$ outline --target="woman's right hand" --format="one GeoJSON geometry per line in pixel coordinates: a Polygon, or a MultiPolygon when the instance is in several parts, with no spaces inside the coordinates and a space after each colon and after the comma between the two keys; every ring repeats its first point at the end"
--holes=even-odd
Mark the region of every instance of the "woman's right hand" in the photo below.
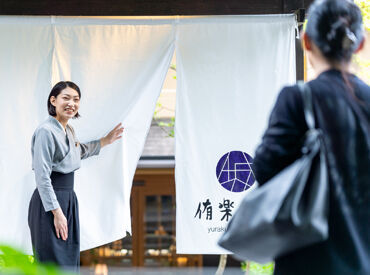
{"type": "Polygon", "coordinates": [[[58,209],[52,210],[52,211],[54,215],[54,224],[56,232],[56,233],[58,240],[61,236],[63,240],[66,241],[68,237],[68,229],[67,220],[62,211],[61,208],[56,208],[58,209]]]}

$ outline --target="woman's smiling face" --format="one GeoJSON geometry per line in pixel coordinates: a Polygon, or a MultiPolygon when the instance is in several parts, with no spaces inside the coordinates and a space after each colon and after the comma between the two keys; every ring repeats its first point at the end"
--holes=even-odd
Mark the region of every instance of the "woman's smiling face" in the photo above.
{"type": "Polygon", "coordinates": [[[67,121],[72,118],[77,114],[79,107],[80,99],[79,95],[77,91],[69,87],[67,87],[61,91],[57,96],[57,97],[52,96],[50,99],[50,103],[55,107],[56,115],[57,120],[67,121]]]}

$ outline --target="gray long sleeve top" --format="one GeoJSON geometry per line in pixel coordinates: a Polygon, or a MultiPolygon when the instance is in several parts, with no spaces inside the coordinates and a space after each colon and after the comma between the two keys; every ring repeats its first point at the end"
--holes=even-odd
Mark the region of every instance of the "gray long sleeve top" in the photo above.
{"type": "Polygon", "coordinates": [[[68,124],[65,131],[63,127],[54,117],[50,116],[46,121],[45,121],[36,129],[32,139],[31,149],[32,155],[32,168],[35,173],[36,185],[45,211],[48,211],[56,209],[60,207],[53,188],[51,182],[50,176],[53,171],[66,174],[74,171],[80,168],[81,164],[81,159],[84,159],[94,155],[98,155],[100,151],[100,141],[96,140],[85,144],[79,143],[71,126],[68,124]]]}

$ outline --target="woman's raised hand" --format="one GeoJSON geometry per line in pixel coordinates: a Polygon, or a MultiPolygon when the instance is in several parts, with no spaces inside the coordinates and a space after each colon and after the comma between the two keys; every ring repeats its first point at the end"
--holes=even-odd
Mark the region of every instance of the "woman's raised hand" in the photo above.
{"type": "Polygon", "coordinates": [[[68,236],[68,229],[67,220],[64,215],[60,207],[59,209],[52,210],[52,211],[54,215],[54,224],[56,232],[57,237],[59,240],[60,236],[65,242],[67,240],[68,236]]]}
{"type": "Polygon", "coordinates": [[[114,142],[115,141],[121,138],[122,138],[122,134],[124,129],[122,126],[122,123],[120,123],[104,137],[100,139],[101,148],[102,147],[103,147],[114,142]]]}

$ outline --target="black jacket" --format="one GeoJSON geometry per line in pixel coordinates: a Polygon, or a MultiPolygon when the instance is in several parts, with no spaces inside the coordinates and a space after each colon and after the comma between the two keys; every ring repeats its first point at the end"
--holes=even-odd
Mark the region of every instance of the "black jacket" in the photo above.
{"type": "MultiPolygon", "coordinates": [[[[312,92],[316,126],[323,130],[328,162],[330,190],[329,237],[327,241],[301,249],[282,257],[276,259],[275,274],[289,275],[344,274],[370,274],[370,131],[367,123],[370,123],[370,87],[353,75],[347,76],[357,99],[351,93],[341,73],[336,70],[330,70],[321,74],[314,80],[309,82],[312,92]],[[351,106],[347,100],[352,100],[362,111],[362,117],[351,106]]],[[[261,145],[257,148],[253,165],[253,169],[257,180],[261,185],[299,157],[302,139],[307,129],[304,117],[302,98],[297,86],[291,86],[283,89],[279,95],[275,106],[271,114],[268,127],[264,135],[261,145]]]]}

